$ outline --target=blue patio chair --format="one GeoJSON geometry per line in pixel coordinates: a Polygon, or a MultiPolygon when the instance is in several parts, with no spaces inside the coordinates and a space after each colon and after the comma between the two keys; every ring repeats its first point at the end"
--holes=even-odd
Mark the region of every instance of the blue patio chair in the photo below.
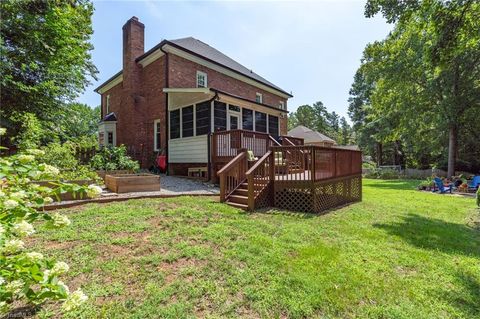
{"type": "Polygon", "coordinates": [[[468,190],[471,191],[476,191],[480,185],[480,175],[478,175],[473,177],[472,182],[467,184],[468,186],[468,190]]]}
{"type": "Polygon", "coordinates": [[[434,180],[435,186],[437,186],[434,189],[435,192],[438,187],[438,189],[442,194],[447,192],[452,193],[452,187],[451,185],[447,186],[444,185],[442,180],[438,177],[435,177],[434,180]]]}

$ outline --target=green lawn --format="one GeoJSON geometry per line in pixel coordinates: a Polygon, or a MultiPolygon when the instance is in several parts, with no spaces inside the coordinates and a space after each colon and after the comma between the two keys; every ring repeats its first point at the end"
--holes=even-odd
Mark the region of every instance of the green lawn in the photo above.
{"type": "Polygon", "coordinates": [[[419,192],[413,189],[417,182],[364,180],[363,201],[320,216],[272,210],[250,214],[213,201],[212,198],[186,197],[154,200],[150,199],[106,204],[94,204],[67,210],[74,226],[55,232],[43,230],[36,236],[35,245],[47,246],[44,252],[69,262],[72,270],[66,281],[74,289],[81,286],[90,298],[83,310],[71,317],[80,318],[129,318],[242,317],[295,318],[306,317],[327,318],[480,318],[480,243],[479,212],[473,199],[419,192]]]}

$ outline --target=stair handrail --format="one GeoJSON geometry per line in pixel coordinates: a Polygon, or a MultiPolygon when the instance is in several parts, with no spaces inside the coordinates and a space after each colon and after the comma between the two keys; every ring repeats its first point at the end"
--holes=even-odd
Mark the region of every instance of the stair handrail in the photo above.
{"type": "Polygon", "coordinates": [[[247,151],[243,148],[242,151],[234,158],[217,172],[217,176],[219,176],[220,182],[220,201],[224,202],[229,195],[242,183],[246,178],[245,174],[247,166],[247,151]],[[235,185],[227,185],[227,178],[226,178],[231,171],[237,168],[238,165],[239,171],[235,185]]]}
{"type": "MultiPolygon", "coordinates": [[[[255,207],[255,203],[257,196],[257,194],[261,192],[263,188],[257,192],[255,190],[255,181],[256,173],[260,168],[264,167],[268,160],[268,177],[269,183],[273,181],[274,178],[273,173],[273,152],[270,150],[260,158],[246,173],[246,177],[248,185],[248,209],[252,211],[255,207]]],[[[268,187],[268,183],[267,185],[263,187],[268,187]]]]}

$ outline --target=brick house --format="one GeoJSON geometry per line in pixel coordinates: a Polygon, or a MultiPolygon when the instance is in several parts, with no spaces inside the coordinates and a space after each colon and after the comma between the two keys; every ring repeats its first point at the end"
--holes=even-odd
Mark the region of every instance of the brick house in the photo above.
{"type": "Polygon", "coordinates": [[[187,175],[189,167],[206,167],[212,178],[223,162],[212,165],[213,150],[218,155],[231,149],[249,148],[255,140],[255,155],[261,156],[269,146],[269,140],[287,134],[287,101],[292,95],[208,45],[191,37],[174,40],[165,40],[148,51],[144,52],[144,26],[135,16],[123,25],[123,69],[94,90],[101,95],[101,108],[102,120],[99,125],[99,144],[104,145],[117,145],[124,144],[145,169],[150,167],[158,151],[167,153],[169,173],[173,175],[187,175]],[[216,139],[212,146],[212,134],[235,131],[243,137],[241,142],[234,136],[216,139]]]}

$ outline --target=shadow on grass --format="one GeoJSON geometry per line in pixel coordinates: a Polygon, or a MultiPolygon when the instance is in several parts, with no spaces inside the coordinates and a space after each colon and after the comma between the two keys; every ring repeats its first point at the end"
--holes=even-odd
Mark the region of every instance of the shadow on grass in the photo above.
{"type": "Polygon", "coordinates": [[[460,272],[455,275],[463,288],[462,294],[457,291],[448,290],[443,292],[443,296],[444,296],[446,300],[453,302],[456,307],[466,314],[470,316],[477,316],[480,312],[480,303],[478,302],[480,299],[480,282],[473,274],[465,272],[460,272]]]}
{"type": "Polygon", "coordinates": [[[418,185],[419,181],[413,180],[378,180],[370,179],[367,185],[364,186],[375,188],[387,189],[400,190],[412,190],[416,189],[417,184],[418,185]]]}
{"type": "Polygon", "coordinates": [[[474,228],[465,225],[447,222],[439,219],[428,218],[415,214],[410,214],[405,216],[402,222],[387,224],[374,224],[374,227],[382,229],[393,235],[401,237],[410,244],[423,249],[436,250],[455,255],[461,254],[463,255],[480,257],[480,232],[474,228]]]}

